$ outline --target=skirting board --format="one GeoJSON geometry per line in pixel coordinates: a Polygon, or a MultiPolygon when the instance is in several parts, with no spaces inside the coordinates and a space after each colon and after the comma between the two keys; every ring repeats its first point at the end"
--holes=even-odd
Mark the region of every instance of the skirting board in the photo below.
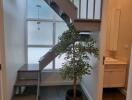
{"type": "Polygon", "coordinates": [[[85,86],[81,83],[80,84],[80,85],[87,98],[89,100],[93,100],[91,96],[88,91],[87,91],[85,86]]]}

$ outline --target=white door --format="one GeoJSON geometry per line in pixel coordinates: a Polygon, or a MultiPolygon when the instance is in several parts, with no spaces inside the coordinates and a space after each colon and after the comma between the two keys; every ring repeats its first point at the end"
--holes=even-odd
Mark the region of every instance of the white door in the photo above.
{"type": "Polygon", "coordinates": [[[2,0],[0,0],[0,100],[2,100],[2,76],[1,63],[1,58],[2,60],[1,54],[2,44],[2,40],[1,37],[2,39],[2,34],[3,30],[2,27],[3,29],[2,25],[3,27],[3,19],[2,15],[3,17],[2,10],[2,0]]]}
{"type": "Polygon", "coordinates": [[[128,86],[127,95],[127,99],[125,100],[132,100],[132,48],[131,50],[131,55],[130,64],[129,73],[128,86]]]}
{"type": "MultiPolygon", "coordinates": [[[[2,100],[2,91],[1,86],[2,88],[2,81],[1,83],[2,80],[1,69],[0,67],[0,100],[2,100]]],[[[0,66],[1,67],[1,64],[0,66]]]]}

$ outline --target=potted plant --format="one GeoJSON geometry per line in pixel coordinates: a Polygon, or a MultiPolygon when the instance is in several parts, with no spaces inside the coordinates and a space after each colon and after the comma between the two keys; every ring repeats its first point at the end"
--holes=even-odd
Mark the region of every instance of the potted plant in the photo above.
{"type": "Polygon", "coordinates": [[[66,60],[65,64],[64,62],[61,69],[60,67],[60,73],[63,79],[73,80],[73,88],[72,90],[68,90],[66,96],[66,100],[82,100],[81,97],[81,91],[77,90],[77,81],[82,78],[83,75],[90,74],[92,67],[89,63],[90,57],[88,56],[93,55],[96,57],[98,56],[98,48],[96,48],[94,39],[92,39],[92,37],[88,35],[86,36],[80,35],[76,30],[73,24],[70,24],[69,26],[69,30],[63,33],[61,37],[59,37],[59,43],[56,47],[56,53],[60,55],[60,56],[65,53],[66,55],[65,60],[66,60]]]}

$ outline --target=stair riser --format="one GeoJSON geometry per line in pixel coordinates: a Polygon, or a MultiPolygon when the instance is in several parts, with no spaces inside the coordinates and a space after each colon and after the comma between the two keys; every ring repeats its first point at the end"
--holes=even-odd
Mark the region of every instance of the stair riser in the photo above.
{"type": "Polygon", "coordinates": [[[16,78],[21,79],[38,79],[38,72],[18,72],[18,77],[16,78]]]}
{"type": "Polygon", "coordinates": [[[87,21],[81,21],[77,22],[75,21],[74,23],[75,27],[78,32],[96,32],[100,31],[100,27],[101,23],[102,22],[96,21],[93,20],[93,22],[87,21]]]}

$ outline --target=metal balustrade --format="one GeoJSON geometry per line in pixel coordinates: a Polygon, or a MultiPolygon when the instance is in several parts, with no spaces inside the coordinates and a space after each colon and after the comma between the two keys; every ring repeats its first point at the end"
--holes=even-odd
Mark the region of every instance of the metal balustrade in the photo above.
{"type": "Polygon", "coordinates": [[[78,11],[78,19],[101,19],[102,9],[102,0],[71,0],[69,1],[73,2],[73,4],[77,7],[78,11]]]}

